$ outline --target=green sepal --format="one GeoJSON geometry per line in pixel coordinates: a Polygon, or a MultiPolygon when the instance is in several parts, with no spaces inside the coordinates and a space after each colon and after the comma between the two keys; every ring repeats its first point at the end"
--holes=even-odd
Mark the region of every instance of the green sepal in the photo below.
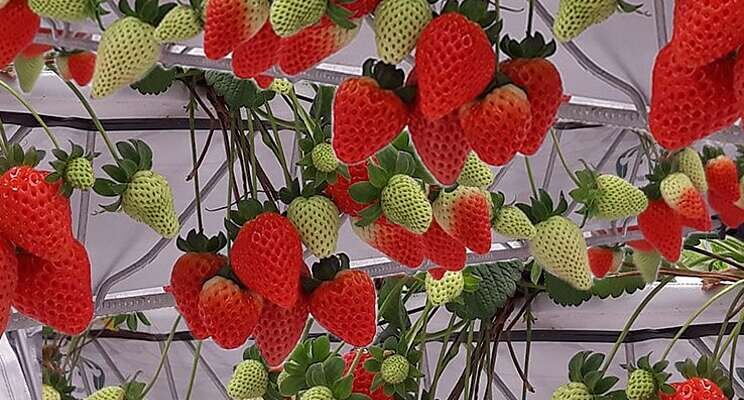
{"type": "Polygon", "coordinates": [[[227,245],[227,239],[224,233],[222,232],[210,238],[203,233],[193,229],[187,233],[186,238],[177,237],[176,244],[178,249],[184,252],[207,253],[217,253],[227,245]]]}
{"type": "Polygon", "coordinates": [[[535,32],[534,35],[527,35],[521,42],[510,38],[508,34],[504,36],[500,43],[500,47],[502,51],[513,59],[522,58],[547,58],[553,55],[556,50],[556,44],[554,40],[546,43],[543,35],[539,32],[535,32]]]}

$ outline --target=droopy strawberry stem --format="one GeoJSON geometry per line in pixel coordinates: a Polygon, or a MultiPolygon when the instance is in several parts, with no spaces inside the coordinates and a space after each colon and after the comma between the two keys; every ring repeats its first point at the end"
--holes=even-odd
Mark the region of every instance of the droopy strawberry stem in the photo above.
{"type": "Polygon", "coordinates": [[[146,394],[151,390],[157,380],[162,369],[164,365],[165,361],[170,349],[176,330],[182,318],[180,313],[175,320],[170,331],[161,354],[158,366],[153,376],[141,394],[141,398],[145,398],[146,394]]]}
{"type": "Polygon", "coordinates": [[[53,135],[44,121],[29,103],[16,91],[4,81],[0,80],[0,86],[4,89],[19,101],[33,116],[39,124],[43,129],[55,148],[59,149],[60,147],[57,138],[53,135]]]}

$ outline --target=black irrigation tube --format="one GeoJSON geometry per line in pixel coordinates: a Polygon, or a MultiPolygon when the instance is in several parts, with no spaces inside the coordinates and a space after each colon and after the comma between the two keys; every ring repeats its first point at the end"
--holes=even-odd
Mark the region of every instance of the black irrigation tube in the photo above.
{"type": "MultiPolygon", "coordinates": [[[[532,331],[532,342],[580,343],[614,343],[621,332],[602,330],[554,330],[538,329],[532,331]]],[[[90,335],[100,338],[132,340],[151,342],[162,342],[167,340],[169,334],[154,334],[121,330],[117,331],[103,330],[93,330],[90,335]]],[[[681,327],[669,327],[660,329],[643,329],[630,331],[623,343],[635,343],[653,340],[672,339],[681,327]]],[[[692,325],[682,334],[681,339],[693,339],[718,335],[722,323],[692,325]]],[[[524,342],[526,338],[526,332],[522,330],[511,332],[510,337],[512,342],[524,342]]],[[[173,340],[178,341],[194,340],[189,331],[175,332],[173,340]]],[[[730,322],[726,330],[727,335],[733,330],[735,323],[730,322]]],[[[323,334],[311,334],[312,338],[323,334]]],[[[331,341],[338,342],[334,337],[331,341]]],[[[473,340],[477,340],[477,334],[473,340]]]]}

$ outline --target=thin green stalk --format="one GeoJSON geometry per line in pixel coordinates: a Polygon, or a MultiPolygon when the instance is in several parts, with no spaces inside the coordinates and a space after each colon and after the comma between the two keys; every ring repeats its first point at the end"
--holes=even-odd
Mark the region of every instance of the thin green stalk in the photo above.
{"type": "Polygon", "coordinates": [[[451,335],[454,330],[454,323],[456,319],[456,315],[452,313],[448,326],[445,331],[445,334],[440,351],[437,363],[435,369],[435,373],[431,383],[430,394],[430,398],[436,399],[436,392],[439,379],[444,368],[443,362],[445,358],[451,335]]]}
{"type": "Polygon", "coordinates": [[[526,169],[528,176],[530,186],[533,196],[537,198],[538,194],[535,182],[534,176],[529,159],[529,158],[525,156],[524,159],[526,169]]]}
{"type": "MultiPolygon", "coordinates": [[[[280,127],[287,130],[293,130],[295,129],[295,125],[294,121],[290,121],[278,118],[275,118],[274,121],[275,124],[280,127]]],[[[259,109],[255,109],[256,114],[260,116],[262,118],[269,119],[269,114],[259,109]]]]}
{"type": "Polygon", "coordinates": [[[250,165],[251,169],[250,174],[252,184],[251,189],[251,194],[254,199],[258,199],[257,188],[258,183],[257,176],[256,163],[255,132],[254,122],[252,113],[248,112],[247,114],[248,122],[248,128],[250,137],[249,158],[250,165]]]}
{"type": "MultiPolygon", "coordinates": [[[[435,341],[446,336],[452,332],[452,330],[458,330],[462,328],[467,322],[463,320],[457,323],[450,330],[449,328],[436,332],[431,333],[427,333],[425,340],[428,342],[435,341]]],[[[454,318],[454,313],[453,316],[454,318]]]]}
{"type": "MultiPolygon", "coordinates": [[[[193,175],[194,188],[196,205],[196,209],[198,228],[200,233],[204,233],[202,209],[200,194],[200,185],[197,161],[197,149],[195,129],[195,111],[196,103],[192,93],[188,108],[190,141],[192,157],[193,175]]],[[[198,345],[201,346],[201,340],[198,345]]]]}
{"type": "Polygon", "coordinates": [[[268,115],[268,119],[270,123],[272,128],[272,132],[279,151],[279,161],[283,171],[286,185],[289,186],[292,180],[287,163],[286,156],[284,152],[283,145],[278,130],[276,119],[271,109],[269,102],[265,102],[264,106],[266,110],[268,115]]]}
{"type": "Polygon", "coordinates": [[[470,322],[468,329],[468,337],[466,347],[466,360],[464,388],[464,398],[467,399],[469,398],[470,391],[469,378],[471,371],[472,351],[473,352],[471,344],[472,344],[474,332],[474,323],[470,322]]]}
{"type": "Polygon", "coordinates": [[[250,151],[243,123],[242,117],[238,111],[238,115],[234,115],[232,128],[233,140],[236,144],[237,154],[240,165],[240,170],[242,177],[243,191],[246,197],[249,192],[253,193],[254,190],[258,191],[258,189],[254,187],[253,182],[249,179],[251,166],[249,165],[250,161],[246,161],[246,158],[249,158],[250,151]]]}
{"type": "Polygon", "coordinates": [[[734,380],[735,364],[736,356],[737,352],[736,352],[739,335],[734,336],[734,337],[730,352],[729,369],[729,380],[732,381],[734,380]]]}
{"type": "Polygon", "coordinates": [[[742,328],[743,323],[744,325],[744,312],[741,312],[739,320],[726,340],[718,353],[713,353],[716,354],[714,361],[714,365],[718,364],[723,356],[727,348],[731,345],[732,341],[740,335],[742,328]]]}
{"type": "Polygon", "coordinates": [[[197,344],[195,349],[193,362],[186,394],[185,400],[190,400],[192,392],[197,370],[200,360],[200,355],[203,343],[200,339],[197,344]]]}
{"type": "Polygon", "coordinates": [[[563,154],[560,146],[559,141],[554,129],[551,127],[550,132],[555,150],[559,158],[564,169],[571,180],[578,186],[579,182],[575,175],[570,169],[563,154]]]}
{"type": "Polygon", "coordinates": [[[531,313],[531,302],[530,302],[525,312],[526,328],[526,338],[524,360],[524,369],[525,379],[522,385],[522,394],[521,396],[522,400],[526,400],[528,389],[527,381],[529,377],[529,367],[530,357],[531,351],[532,339],[533,317],[531,313]]]}
{"type": "Polygon", "coordinates": [[[671,277],[667,277],[662,281],[650,292],[646,296],[636,308],[627,321],[611,350],[607,357],[606,357],[604,366],[601,370],[602,374],[606,373],[611,363],[628,334],[632,326],[643,310],[650,302],[672,279],[671,277]]]}
{"type": "Polygon", "coordinates": [[[492,392],[494,369],[494,364],[492,359],[495,355],[496,352],[491,350],[493,345],[493,349],[497,350],[498,346],[498,334],[495,344],[491,339],[490,330],[488,330],[487,345],[486,351],[487,381],[485,394],[485,398],[491,400],[493,395],[492,392]]]}
{"type": "Polygon", "coordinates": [[[9,142],[7,138],[6,133],[2,119],[0,119],[0,150],[2,150],[3,154],[7,156],[8,152],[9,142]]]}
{"type": "Polygon", "coordinates": [[[719,331],[716,341],[715,347],[713,353],[715,354],[719,351],[721,343],[725,334],[726,327],[728,326],[730,320],[735,314],[735,310],[738,303],[744,294],[744,290],[740,290],[730,305],[729,308],[724,316],[724,320],[719,331]]]}
{"type": "Polygon", "coordinates": [[[301,340],[305,340],[308,336],[314,324],[314,319],[311,317],[309,317],[302,335],[301,338],[301,340]]]}
{"type": "Polygon", "coordinates": [[[101,135],[113,159],[118,163],[120,157],[114,145],[101,123],[95,112],[88,101],[76,86],[71,82],[63,80],[75,95],[90,116],[94,124],[101,135]]]}
{"type": "Polygon", "coordinates": [[[363,348],[359,348],[354,351],[356,352],[353,360],[350,366],[350,367],[344,376],[345,377],[346,377],[352,374],[357,366],[361,358],[363,352],[363,348]]]}
{"type": "Polygon", "coordinates": [[[0,79],[0,86],[13,96],[17,100],[31,113],[42,128],[55,148],[59,149],[60,147],[58,142],[55,136],[51,132],[46,124],[40,116],[34,109],[19,93],[6,83],[0,79]]]}
{"type": "Polygon", "coordinates": [[[151,390],[158,378],[161,371],[163,367],[177,328],[181,320],[181,316],[180,313],[175,320],[173,324],[160,357],[159,363],[154,375],[146,386],[142,393],[141,398],[145,398],[146,394],[151,390]]]}
{"type": "Polygon", "coordinates": [[[679,330],[667,347],[661,358],[662,361],[666,359],[673,347],[686,330],[698,316],[704,312],[709,307],[721,298],[742,285],[744,285],[744,280],[741,280],[722,290],[713,296],[696,310],[679,330]]]}
{"type": "Polygon", "coordinates": [[[413,347],[421,331],[425,331],[425,327],[427,324],[429,318],[429,314],[432,308],[431,303],[427,301],[424,307],[422,314],[419,318],[414,324],[410,331],[406,335],[407,350],[413,347]]]}
{"type": "Polygon", "coordinates": [[[527,35],[531,35],[532,33],[533,28],[534,10],[534,0],[528,0],[529,6],[528,16],[527,23],[527,35]]]}

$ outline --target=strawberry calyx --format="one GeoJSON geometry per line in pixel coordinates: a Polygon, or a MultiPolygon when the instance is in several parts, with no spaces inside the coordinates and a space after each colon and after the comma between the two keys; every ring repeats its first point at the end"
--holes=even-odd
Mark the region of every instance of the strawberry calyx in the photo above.
{"type": "Polygon", "coordinates": [[[350,267],[350,258],[344,253],[340,253],[319,260],[311,266],[312,276],[303,276],[301,279],[301,284],[305,293],[311,293],[324,282],[329,281],[333,281],[338,273],[344,270],[348,270],[350,267]]]}
{"type": "Polygon", "coordinates": [[[667,360],[662,360],[652,365],[650,361],[651,352],[637,360],[637,363],[622,364],[621,366],[630,373],[639,369],[647,371],[653,376],[655,388],[654,393],[660,391],[666,394],[673,394],[675,390],[672,386],[666,383],[668,379],[673,375],[665,371],[669,364],[667,360]]]}
{"type": "Polygon", "coordinates": [[[304,188],[300,189],[299,179],[294,179],[288,187],[281,188],[278,193],[279,199],[282,203],[289,205],[294,200],[301,197],[306,198],[310,198],[317,195],[321,195],[323,193],[324,185],[321,186],[307,185],[304,188]]]}
{"type": "Polygon", "coordinates": [[[298,164],[302,169],[302,175],[306,181],[310,181],[310,186],[321,188],[328,184],[335,184],[339,174],[349,180],[350,178],[348,167],[339,162],[332,148],[331,141],[331,135],[332,129],[330,111],[329,105],[333,97],[333,90],[324,88],[319,88],[311,110],[312,121],[304,137],[300,139],[298,143],[303,155],[298,164]],[[318,154],[323,151],[327,154],[318,154]],[[331,168],[324,164],[330,164],[331,168]]]}
{"type": "Polygon", "coordinates": [[[527,34],[523,40],[519,41],[511,38],[508,34],[503,37],[500,43],[500,47],[503,52],[513,59],[524,58],[540,58],[545,59],[553,55],[556,50],[556,45],[554,39],[547,43],[540,32],[535,32],[534,35],[527,34]]]}
{"type": "Polygon", "coordinates": [[[704,166],[710,161],[720,156],[726,155],[721,147],[713,146],[709,146],[707,145],[703,147],[703,151],[701,157],[704,166]]]}
{"type": "Polygon", "coordinates": [[[97,194],[106,197],[118,197],[116,202],[106,205],[101,205],[102,209],[109,212],[115,212],[120,209],[122,202],[122,196],[127,189],[129,183],[133,180],[136,173],[142,171],[147,171],[152,169],[152,158],[153,154],[151,149],[144,141],[137,139],[131,139],[128,141],[121,141],[116,143],[116,147],[123,158],[117,160],[117,164],[109,164],[102,167],[103,171],[112,179],[102,178],[96,178],[93,189],[97,194]]]}
{"type": "Polygon", "coordinates": [[[403,70],[398,68],[394,65],[390,64],[370,58],[365,61],[363,65],[363,76],[371,78],[375,80],[381,89],[393,91],[405,104],[412,104],[416,94],[416,86],[409,85],[405,85],[405,74],[403,70]]]}
{"type": "Polygon", "coordinates": [[[641,12],[639,11],[643,6],[643,4],[635,4],[629,3],[623,0],[617,0],[617,2],[618,10],[625,13],[630,13],[641,12]]]}
{"type": "Polygon", "coordinates": [[[336,3],[349,2],[348,0],[344,0],[336,2],[332,1],[328,1],[326,7],[326,15],[332,22],[341,27],[345,29],[352,29],[356,28],[356,25],[351,19],[354,13],[345,7],[336,3]]]}
{"type": "Polygon", "coordinates": [[[86,153],[82,147],[70,141],[71,149],[69,153],[62,149],[58,148],[52,150],[53,155],[55,156],[56,160],[49,162],[55,172],[50,173],[46,178],[46,182],[53,183],[60,180],[64,181],[60,187],[60,193],[66,197],[70,197],[74,189],[74,186],[68,179],[67,173],[70,163],[77,159],[83,158],[89,162],[92,162],[94,158],[98,157],[100,153],[94,153],[90,152],[86,153]]]}
{"type": "Polygon", "coordinates": [[[45,368],[43,376],[43,384],[51,387],[55,389],[59,393],[62,400],[68,400],[73,399],[72,394],[75,389],[70,383],[62,372],[54,369],[47,369],[45,368]]]}
{"type": "Polygon", "coordinates": [[[492,212],[491,214],[492,216],[491,224],[493,225],[498,217],[499,213],[504,206],[506,206],[505,201],[505,195],[501,192],[489,192],[491,198],[492,212]]]}
{"type": "Polygon", "coordinates": [[[570,191],[569,194],[573,199],[582,205],[582,208],[577,211],[578,214],[584,215],[588,218],[594,217],[598,211],[598,201],[600,194],[600,190],[597,181],[599,173],[592,169],[585,163],[585,169],[576,171],[575,175],[578,181],[577,188],[570,191]]]}
{"type": "Polygon", "coordinates": [[[727,398],[733,398],[734,393],[729,376],[715,361],[713,357],[707,356],[703,356],[696,362],[689,358],[684,361],[676,362],[675,367],[686,379],[703,378],[707,379],[716,384],[721,390],[727,398]]]}
{"type": "Polygon", "coordinates": [[[284,365],[284,376],[280,381],[278,387],[280,393],[284,398],[297,396],[301,392],[317,386],[326,386],[334,395],[334,399],[345,400],[353,398],[358,399],[358,395],[352,394],[351,389],[354,376],[350,373],[344,374],[344,359],[336,353],[331,351],[330,340],[326,334],[317,338],[304,340],[295,348],[284,365]]]}
{"type": "Polygon", "coordinates": [[[580,383],[586,386],[586,389],[593,399],[604,400],[623,398],[617,396],[624,396],[623,390],[610,391],[617,383],[619,379],[613,376],[607,376],[600,369],[605,359],[605,355],[601,353],[595,353],[591,351],[583,351],[574,355],[569,362],[569,381],[576,383],[580,383]]]}
{"type": "Polygon", "coordinates": [[[538,193],[537,197],[533,196],[530,197],[530,204],[518,203],[514,205],[526,214],[532,223],[535,224],[545,221],[554,216],[559,216],[564,214],[568,208],[568,204],[562,191],[560,194],[558,205],[554,205],[553,201],[548,193],[541,188],[538,193]]]}
{"type": "Polygon", "coordinates": [[[159,5],[159,0],[137,0],[135,3],[135,7],[133,10],[127,0],[120,0],[118,6],[119,9],[124,16],[134,17],[154,27],[156,27],[169,11],[179,5],[176,3],[168,3],[159,5]]]}
{"type": "Polygon", "coordinates": [[[35,167],[45,156],[45,151],[39,150],[32,146],[28,150],[24,150],[18,143],[7,145],[7,154],[0,155],[0,174],[4,173],[10,169],[17,166],[24,166],[35,167]]]}
{"type": "Polygon", "coordinates": [[[231,240],[235,240],[240,230],[245,223],[254,219],[263,213],[272,212],[278,212],[274,203],[268,200],[263,203],[255,199],[242,199],[236,204],[237,209],[231,209],[229,212],[229,217],[225,219],[224,225],[228,232],[228,236],[231,240]]]}
{"type": "Polygon", "coordinates": [[[208,238],[203,232],[199,232],[195,229],[190,230],[185,238],[177,237],[176,244],[178,249],[184,252],[199,253],[212,253],[216,254],[227,245],[227,239],[224,233],[221,232],[217,235],[208,238]]]}
{"type": "Polygon", "coordinates": [[[659,200],[662,196],[660,187],[663,180],[677,169],[672,160],[669,158],[658,163],[650,174],[646,175],[649,183],[641,189],[650,200],[659,200]]]}
{"type": "Polygon", "coordinates": [[[497,89],[508,86],[513,90],[517,90],[523,92],[526,99],[527,93],[526,89],[518,85],[512,81],[512,79],[505,74],[499,71],[495,75],[493,79],[480,95],[477,98],[477,100],[481,100],[488,96],[492,92],[497,89]]]}
{"type": "Polygon", "coordinates": [[[369,391],[374,392],[382,387],[384,392],[388,397],[396,393],[398,398],[407,398],[407,392],[416,389],[416,380],[423,375],[416,367],[420,360],[422,355],[420,351],[416,350],[405,340],[401,340],[395,336],[388,336],[380,346],[372,346],[367,349],[372,357],[364,362],[364,369],[375,375],[369,391]]]}
{"type": "Polygon", "coordinates": [[[489,1],[485,0],[465,0],[461,1],[455,0],[448,0],[442,9],[441,15],[451,12],[456,12],[461,14],[470,20],[478,24],[485,32],[491,44],[495,46],[498,45],[499,36],[503,26],[503,21],[499,19],[497,10],[488,10],[489,1]]]}

